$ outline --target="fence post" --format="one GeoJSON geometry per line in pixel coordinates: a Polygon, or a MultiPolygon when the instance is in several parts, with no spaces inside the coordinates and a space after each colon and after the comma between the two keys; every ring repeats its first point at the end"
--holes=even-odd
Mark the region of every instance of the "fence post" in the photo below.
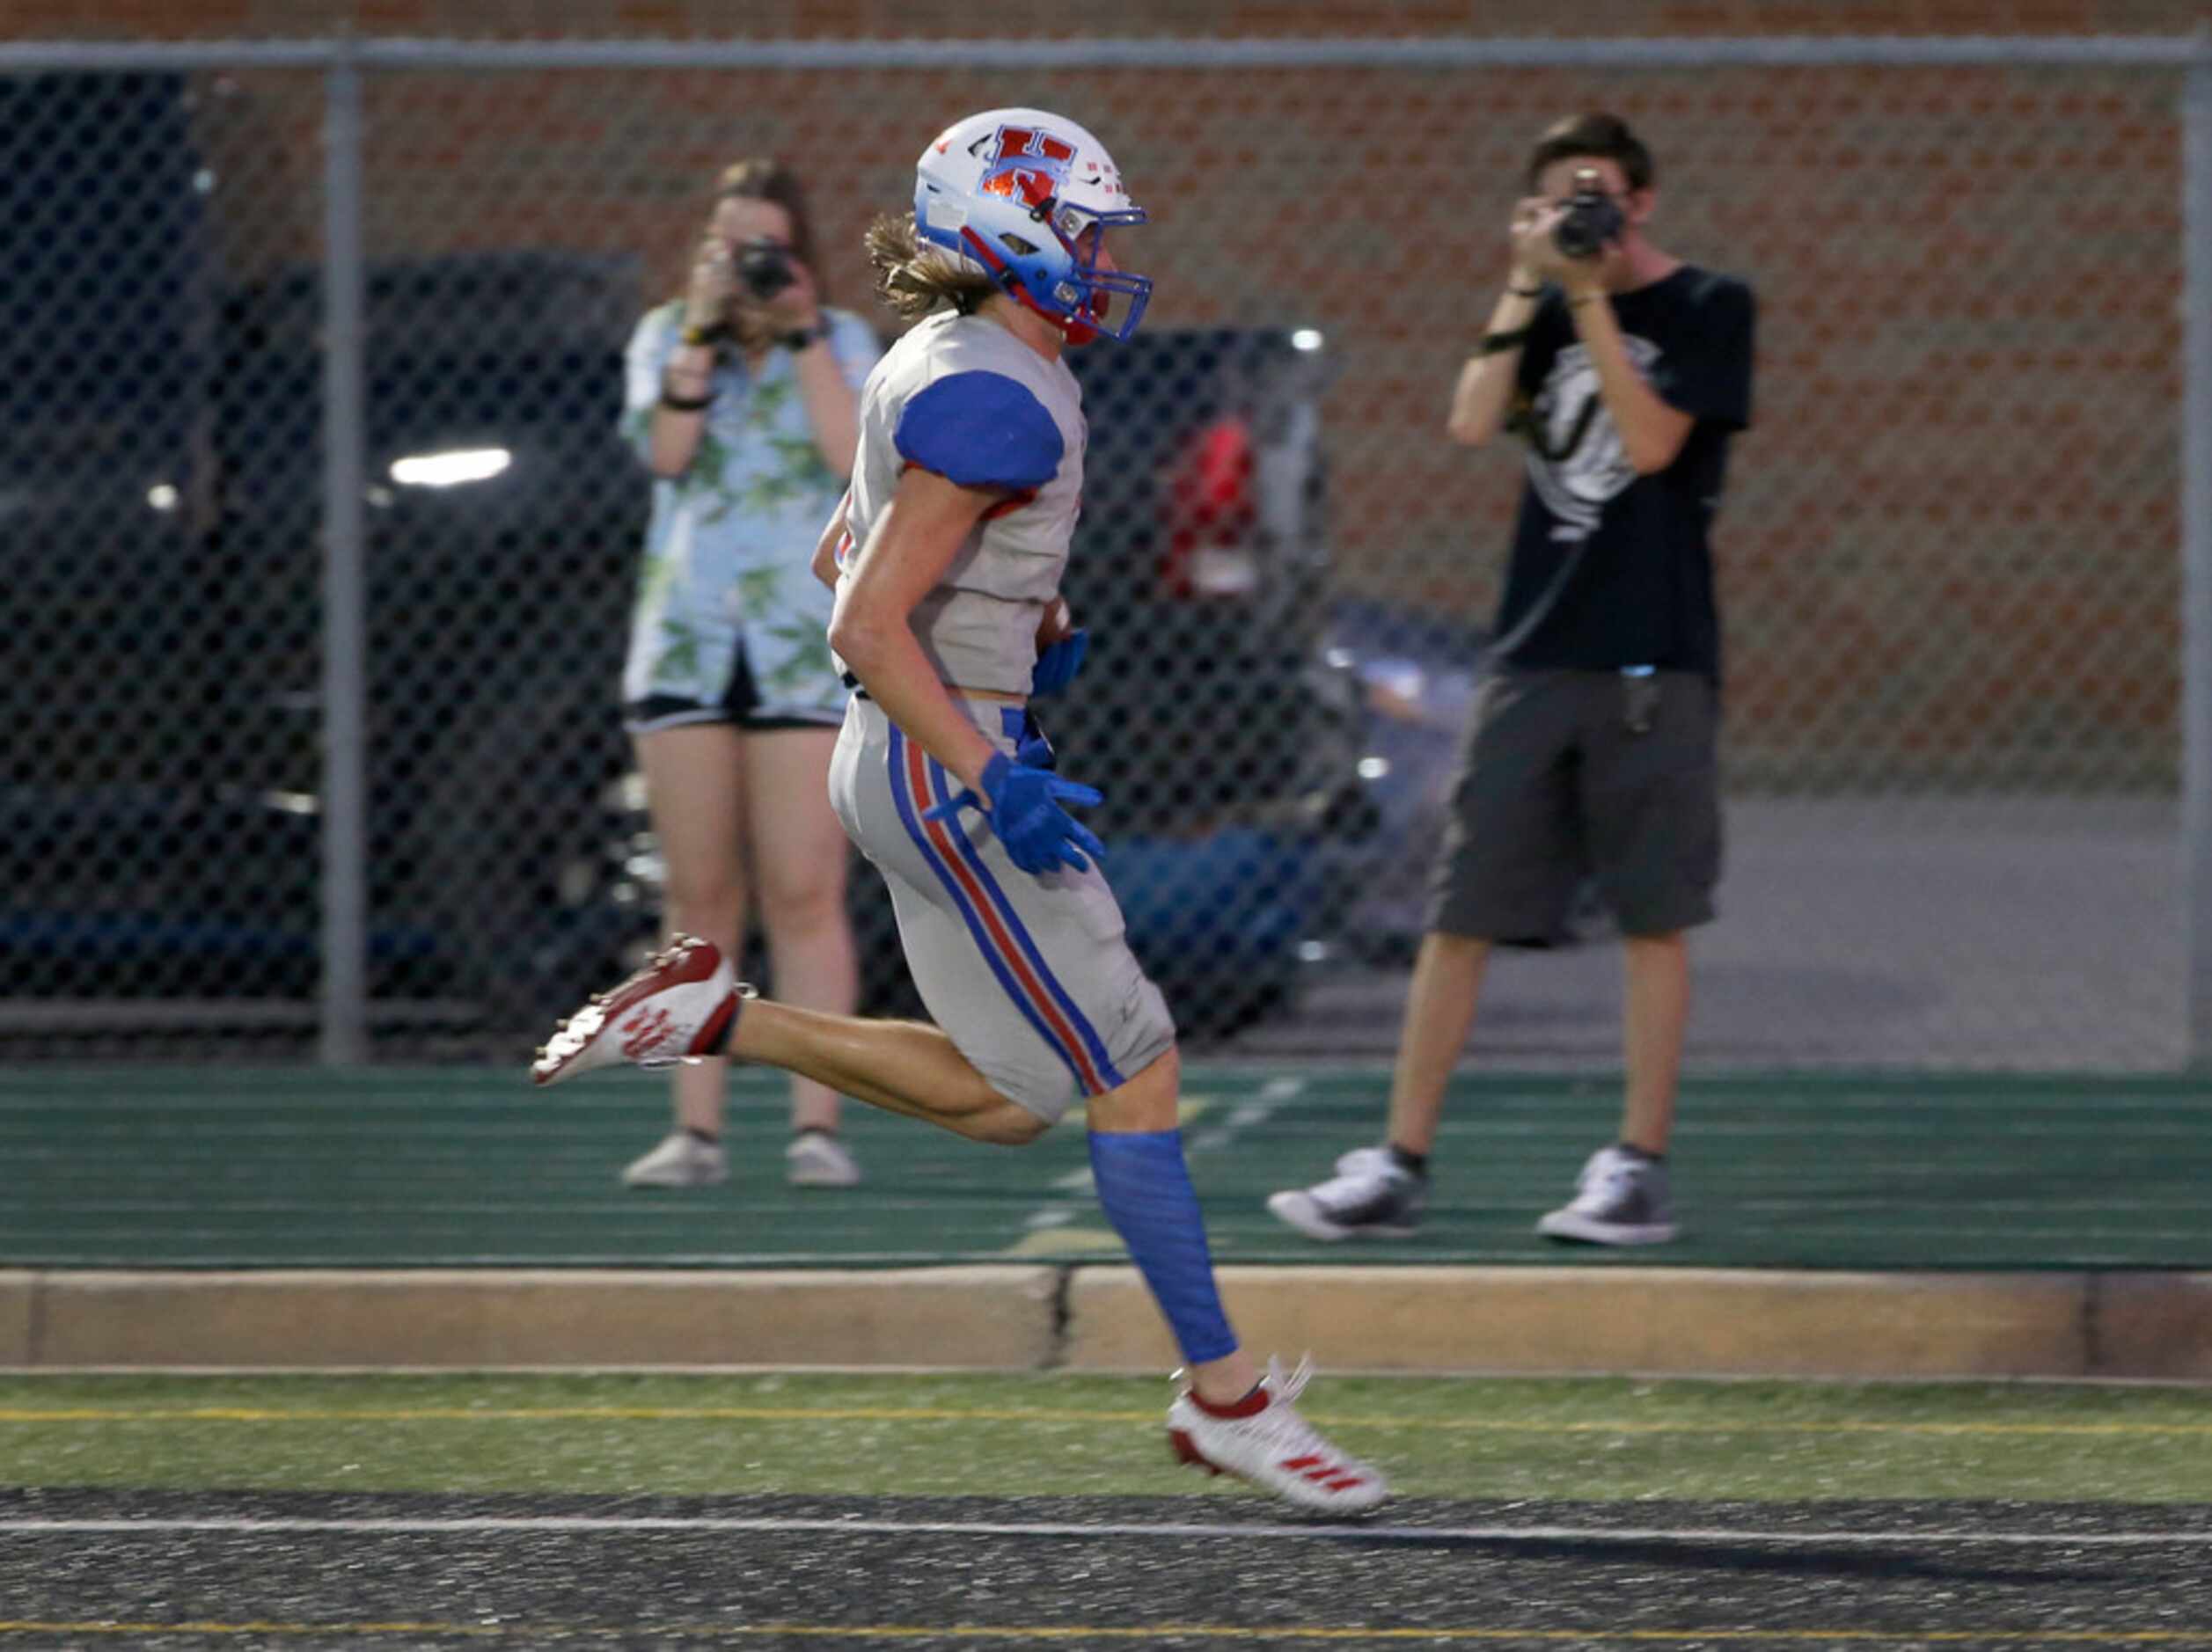
{"type": "Polygon", "coordinates": [[[2182,429],[2185,669],[2183,673],[2184,789],[2183,822],[2186,899],[2187,1064],[2193,1070],[2212,1069],[2212,34],[2207,34],[2186,81],[2183,172],[2185,242],[2184,275],[2185,398],[2182,429]]]}
{"type": "Polygon", "coordinates": [[[319,1058],[326,1065],[357,1064],[366,1057],[365,605],[363,574],[363,77],[348,42],[326,73],[325,156],[323,614],[320,990],[319,1058]]]}

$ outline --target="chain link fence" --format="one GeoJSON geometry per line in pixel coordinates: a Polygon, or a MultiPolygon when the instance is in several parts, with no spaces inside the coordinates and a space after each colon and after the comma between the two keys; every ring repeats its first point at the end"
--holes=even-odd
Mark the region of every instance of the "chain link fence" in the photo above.
{"type": "MultiPolygon", "coordinates": [[[[2160,1067],[2185,1058],[2181,772],[2182,69],[2135,67],[1210,67],[1163,44],[1158,65],[1006,69],[377,69],[362,76],[363,959],[372,1054],[508,1057],[654,933],[658,867],[617,704],[648,481],[617,433],[622,344],[641,311],[675,292],[720,168],[752,154],[787,158],[809,187],[831,302],[893,330],[868,296],[861,230],[907,200],[919,146],[958,113],[1015,102],[1062,109],[1103,136],[1154,221],[1121,250],[1158,282],[1143,334],[1079,356],[1094,439],[1069,593],[1096,644],[1078,693],[1048,718],[1066,768],[1109,794],[1098,820],[1137,943],[1193,1034],[1253,1050],[1388,1050],[1448,771],[1495,600],[1521,471],[1512,455],[1454,449],[1440,431],[1450,383],[1492,299],[1527,144],[1563,112],[1617,109],[1658,153],[1663,246],[1751,279],[1762,299],[1755,427],[1738,445],[1720,526],[1733,864],[1692,1056],[1723,1062],[2160,1067]],[[503,457],[470,481],[405,462],[456,453],[503,457]]],[[[325,76],[308,69],[59,71],[0,77],[0,186],[10,295],[0,534],[8,590],[0,984],[8,1046],[20,1056],[295,1057],[314,1047],[326,943],[325,76]]],[[[1613,1058],[1586,947],[1500,988],[1500,1047],[1529,1060],[1613,1058]]],[[[853,895],[872,1008],[910,1002],[880,886],[858,867],[853,895]]]]}

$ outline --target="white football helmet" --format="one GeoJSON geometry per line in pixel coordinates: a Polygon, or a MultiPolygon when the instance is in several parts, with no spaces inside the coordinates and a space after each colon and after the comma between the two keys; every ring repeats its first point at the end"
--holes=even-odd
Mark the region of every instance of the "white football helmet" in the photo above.
{"type": "Polygon", "coordinates": [[[1071,342],[1082,343],[1101,333],[1123,340],[1132,335],[1147,305],[1150,278],[1099,266],[1097,259],[1105,229],[1145,223],[1146,214],[1131,202],[1112,158],[1092,133],[1063,117],[1036,109],[1007,108],[974,114],[949,128],[928,145],[918,162],[914,213],[918,238],[950,252],[991,276],[1012,296],[1060,327],[1071,342]],[[1128,301],[1117,321],[1109,315],[1115,295],[1128,301]]]}

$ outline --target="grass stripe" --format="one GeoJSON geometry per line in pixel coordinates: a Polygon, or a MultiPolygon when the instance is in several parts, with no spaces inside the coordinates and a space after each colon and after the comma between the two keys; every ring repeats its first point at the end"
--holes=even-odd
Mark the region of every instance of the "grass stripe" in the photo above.
{"type": "MultiPolygon", "coordinates": [[[[1090,1424],[1155,1423],[1162,1410],[1084,1410],[1023,1408],[686,1407],[576,1406],[505,1407],[445,1407],[298,1408],[230,1407],[0,1408],[0,1424],[196,1422],[260,1423],[392,1422],[533,1422],[571,1421],[870,1422],[964,1422],[985,1423],[1090,1424]]],[[[1913,1436],[2212,1436],[2212,1422],[2040,1423],[2037,1422],[1903,1422],[1843,1419],[1824,1422],[1559,1421],[1421,1417],[1417,1425],[1425,1430],[1536,1435],[1883,1435],[1913,1436]]],[[[1316,1414],[1316,1425],[1341,1428],[1405,1428],[1415,1419],[1316,1414]]]]}

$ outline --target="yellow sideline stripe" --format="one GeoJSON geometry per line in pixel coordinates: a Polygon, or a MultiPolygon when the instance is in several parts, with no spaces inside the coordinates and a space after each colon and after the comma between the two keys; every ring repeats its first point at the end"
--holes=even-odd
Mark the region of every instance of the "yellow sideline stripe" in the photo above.
{"type": "MultiPolygon", "coordinates": [[[[1133,1626],[859,1626],[789,1623],[657,1625],[655,1634],[736,1640],[772,1637],[893,1641],[926,1639],[992,1641],[1157,1641],[1168,1637],[1234,1641],[1516,1641],[1598,1644],[1611,1642],[1858,1642],[1891,1645],[1969,1644],[2201,1644],[2212,1642],[2212,1628],[2169,1630],[1922,1629],[1918,1630],[1678,1628],[1615,1630],[1495,1627],[1373,1628],[1289,1625],[1251,1626],[1171,1623],[1133,1626]]],[[[637,1626],[577,1624],[481,1624],[436,1621],[384,1622],[186,1621],[170,1622],[0,1620],[0,1634],[341,1635],[428,1634],[485,1638],[575,1636],[634,1637],[637,1626]]]]}
{"type": "MultiPolygon", "coordinates": [[[[46,1408],[0,1408],[0,1424],[154,1422],[818,1422],[1112,1424],[1157,1422],[1165,1412],[1161,1409],[1112,1411],[896,1407],[619,1407],[283,1408],[216,1407],[82,1407],[46,1408]]],[[[2212,1436],[2212,1422],[1930,1422],[1839,1420],[1832,1422],[1574,1421],[1361,1416],[1315,1413],[1311,1420],[1323,1426],[1526,1434],[1604,1435],[1893,1434],[1911,1436],[2212,1436]]]]}

